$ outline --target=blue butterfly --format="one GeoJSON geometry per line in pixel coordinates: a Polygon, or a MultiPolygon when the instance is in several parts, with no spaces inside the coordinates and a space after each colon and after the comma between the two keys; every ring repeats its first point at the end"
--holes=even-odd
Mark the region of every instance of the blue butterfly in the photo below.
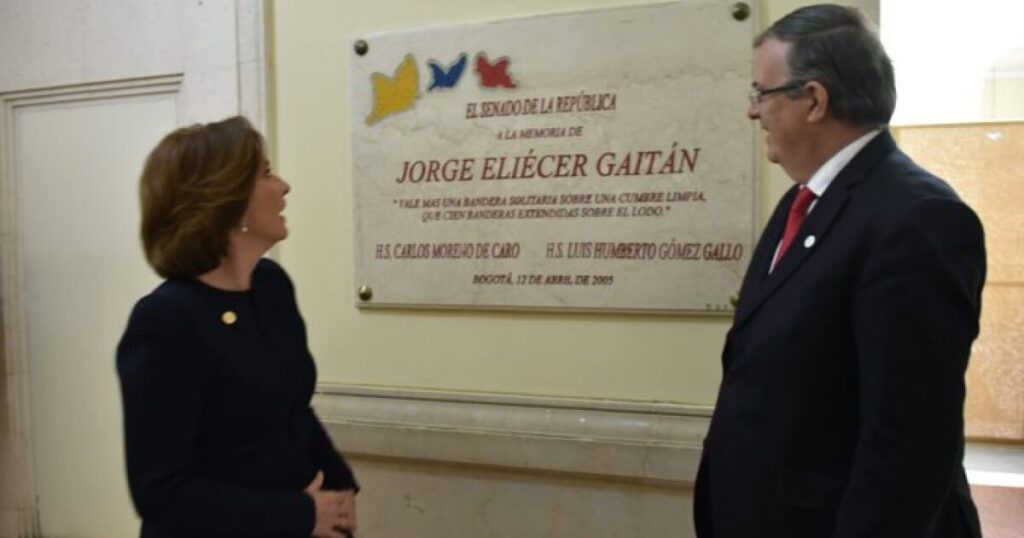
{"type": "Polygon", "coordinates": [[[433,81],[427,90],[455,88],[463,73],[467,63],[467,53],[462,53],[459,58],[449,68],[446,72],[442,66],[433,60],[428,61],[428,65],[433,75],[433,81]]]}

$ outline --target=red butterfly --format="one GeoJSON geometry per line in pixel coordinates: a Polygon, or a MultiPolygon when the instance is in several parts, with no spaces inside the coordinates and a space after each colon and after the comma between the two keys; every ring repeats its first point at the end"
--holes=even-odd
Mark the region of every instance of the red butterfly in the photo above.
{"type": "Polygon", "coordinates": [[[496,62],[492,64],[487,61],[487,56],[483,53],[479,53],[476,58],[476,71],[479,76],[481,86],[487,88],[494,88],[498,87],[511,88],[516,88],[517,86],[510,76],[507,71],[510,61],[508,57],[499,58],[496,62]]]}

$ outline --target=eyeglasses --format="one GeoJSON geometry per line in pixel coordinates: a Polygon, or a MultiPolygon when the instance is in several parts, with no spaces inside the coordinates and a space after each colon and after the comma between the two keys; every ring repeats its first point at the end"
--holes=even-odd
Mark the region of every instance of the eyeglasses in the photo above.
{"type": "Polygon", "coordinates": [[[805,82],[801,81],[792,81],[783,85],[772,88],[762,89],[754,88],[748,94],[751,106],[756,106],[761,103],[764,97],[775,93],[793,90],[804,86],[805,82]]]}

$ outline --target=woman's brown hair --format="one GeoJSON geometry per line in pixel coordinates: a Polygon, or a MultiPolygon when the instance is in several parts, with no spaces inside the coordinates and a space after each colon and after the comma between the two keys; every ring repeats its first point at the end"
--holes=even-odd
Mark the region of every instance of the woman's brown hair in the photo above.
{"type": "Polygon", "coordinates": [[[237,116],[218,122],[181,128],[167,135],[153,150],[148,157],[140,179],[140,197],[142,213],[141,235],[146,258],[157,273],[165,278],[194,277],[216,268],[228,250],[228,237],[231,229],[239,225],[248,203],[257,174],[265,159],[263,138],[244,117],[237,116]]]}

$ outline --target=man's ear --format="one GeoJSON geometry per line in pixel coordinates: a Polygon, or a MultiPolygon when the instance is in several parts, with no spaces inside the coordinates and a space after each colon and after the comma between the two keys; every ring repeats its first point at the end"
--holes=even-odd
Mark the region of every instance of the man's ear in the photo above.
{"type": "Polygon", "coordinates": [[[824,85],[817,81],[811,81],[805,84],[804,88],[807,95],[810,99],[810,106],[808,113],[807,120],[812,123],[820,122],[826,119],[829,114],[829,95],[828,90],[824,85]]]}

